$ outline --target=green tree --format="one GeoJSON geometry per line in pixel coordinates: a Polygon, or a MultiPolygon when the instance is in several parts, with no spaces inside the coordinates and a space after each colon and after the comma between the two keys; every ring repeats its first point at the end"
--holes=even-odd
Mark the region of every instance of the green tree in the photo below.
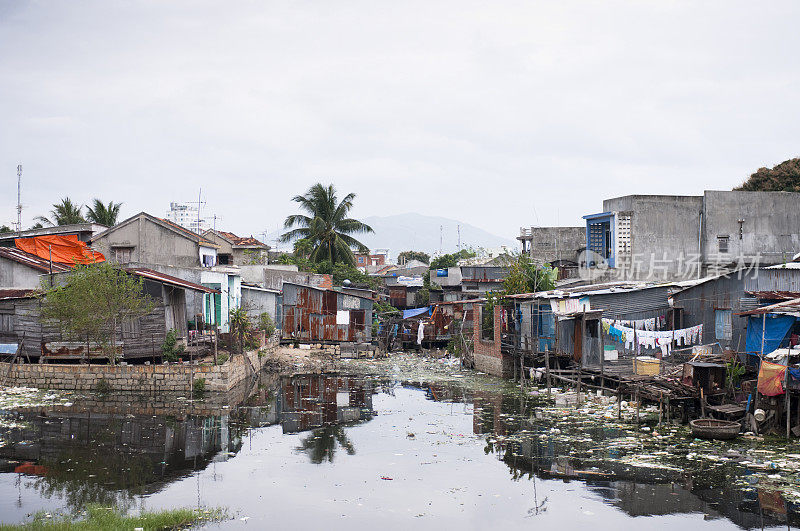
{"type": "Polygon", "coordinates": [[[141,278],[130,274],[106,261],[97,264],[79,265],[68,275],[64,282],[52,287],[46,287],[43,281],[42,304],[42,317],[60,326],[76,338],[92,340],[99,344],[112,362],[116,361],[115,337],[123,322],[149,314],[154,309],[154,301],[142,292],[143,282],[141,278]]]}
{"type": "Polygon", "coordinates": [[[401,265],[405,264],[410,261],[415,260],[422,262],[426,264],[430,264],[430,255],[424,252],[410,250],[399,253],[397,261],[401,265]]]}
{"type": "Polygon", "coordinates": [[[478,254],[474,250],[468,249],[463,249],[455,253],[445,254],[435,258],[430,262],[430,268],[431,270],[448,268],[457,266],[459,260],[473,258],[478,254]]]}
{"type": "Polygon", "coordinates": [[[87,215],[86,217],[89,221],[111,227],[116,225],[122,203],[115,203],[111,201],[106,205],[101,201],[99,199],[95,198],[91,207],[87,206],[87,215]]]}
{"type": "Polygon", "coordinates": [[[72,224],[85,223],[86,221],[81,212],[83,205],[78,205],[72,202],[71,198],[67,197],[62,199],[60,203],[53,204],[53,208],[50,212],[50,218],[42,216],[35,217],[35,220],[41,223],[45,226],[66,225],[72,224]]]}
{"type": "Polygon", "coordinates": [[[281,235],[281,241],[288,242],[300,239],[307,239],[313,248],[308,258],[314,262],[329,261],[333,264],[340,262],[355,264],[352,248],[362,252],[369,252],[366,246],[350,235],[352,234],[373,232],[372,228],[358,220],[347,217],[353,206],[354,193],[348,194],[339,202],[334,185],[324,186],[318,182],[308,190],[305,195],[296,195],[293,199],[306,214],[289,215],[284,222],[284,229],[295,228],[281,235]]]}
{"type": "Polygon", "coordinates": [[[553,268],[549,265],[538,265],[532,261],[529,257],[523,255],[519,255],[510,260],[506,266],[508,269],[508,274],[504,280],[503,285],[505,295],[524,293],[531,293],[539,291],[548,291],[554,289],[558,276],[558,272],[557,268],[553,268]]]}
{"type": "Polygon", "coordinates": [[[9,233],[13,232],[13,231],[10,227],[6,225],[2,225],[1,227],[0,225],[0,234],[9,233]]]}
{"type": "Polygon", "coordinates": [[[733,190],[748,191],[781,191],[800,192],[800,158],[795,158],[783,162],[771,168],[762,167],[750,176],[748,180],[733,190]]]}

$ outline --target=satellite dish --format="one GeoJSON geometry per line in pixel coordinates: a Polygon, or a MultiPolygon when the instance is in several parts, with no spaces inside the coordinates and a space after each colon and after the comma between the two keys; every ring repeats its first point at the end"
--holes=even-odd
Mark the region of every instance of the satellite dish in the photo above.
{"type": "Polygon", "coordinates": [[[349,279],[345,279],[342,283],[343,286],[346,287],[350,287],[351,285],[351,281],[349,279]]]}

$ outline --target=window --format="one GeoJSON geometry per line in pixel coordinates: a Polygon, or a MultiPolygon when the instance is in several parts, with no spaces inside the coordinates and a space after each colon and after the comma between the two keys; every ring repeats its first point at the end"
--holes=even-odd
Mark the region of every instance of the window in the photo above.
{"type": "Polygon", "coordinates": [[[231,265],[233,264],[233,260],[231,255],[229,254],[218,254],[217,256],[219,265],[231,265]]]}
{"type": "Polygon", "coordinates": [[[113,258],[115,262],[121,264],[128,263],[132,261],[132,255],[133,247],[117,247],[113,249],[113,258]]]}
{"type": "Polygon", "coordinates": [[[718,251],[720,254],[729,253],[729,236],[718,236],[718,251]]]}
{"type": "Polygon", "coordinates": [[[729,309],[717,309],[715,312],[715,336],[717,340],[732,340],[732,311],[729,309]]]}
{"type": "Polygon", "coordinates": [[[14,333],[13,318],[13,314],[9,313],[0,314],[0,333],[14,333]]]}

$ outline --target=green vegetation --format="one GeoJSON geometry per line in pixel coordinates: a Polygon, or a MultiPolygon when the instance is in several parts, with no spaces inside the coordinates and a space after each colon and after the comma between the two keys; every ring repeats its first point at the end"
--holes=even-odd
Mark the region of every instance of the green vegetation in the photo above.
{"type": "Polygon", "coordinates": [[[245,309],[240,307],[230,311],[229,318],[230,330],[233,350],[240,354],[244,352],[246,346],[249,338],[252,333],[253,326],[245,309]]]}
{"type": "Polygon", "coordinates": [[[401,252],[398,256],[397,261],[399,265],[403,265],[412,260],[416,260],[422,262],[426,264],[430,264],[430,254],[423,252],[410,250],[401,252]]]}
{"type": "Polygon", "coordinates": [[[362,252],[368,252],[368,248],[350,235],[352,234],[372,232],[372,228],[357,220],[347,217],[352,207],[356,195],[350,192],[339,202],[334,185],[324,186],[318,182],[308,190],[305,195],[297,195],[293,199],[307,215],[300,214],[287,216],[284,225],[285,229],[295,228],[281,235],[281,241],[286,242],[300,240],[304,242],[295,246],[295,250],[301,247],[305,250],[297,254],[305,257],[305,251],[310,250],[306,258],[315,263],[327,260],[332,264],[342,263],[355,265],[352,248],[362,252]]]}
{"type": "Polygon", "coordinates": [[[110,227],[116,225],[122,203],[115,203],[111,201],[106,205],[101,201],[99,199],[95,198],[91,207],[86,206],[87,212],[86,219],[89,221],[110,227]]]}
{"type": "Polygon", "coordinates": [[[142,293],[142,279],[130,274],[107,262],[97,264],[79,265],[69,274],[63,284],[52,287],[46,287],[43,281],[42,306],[42,316],[76,337],[85,340],[92,340],[99,344],[113,364],[117,354],[114,338],[122,324],[150,313],[154,307],[152,299],[142,293]]]}
{"type": "Polygon", "coordinates": [[[0,227],[0,234],[10,233],[14,231],[7,225],[3,225],[1,226],[0,227]]]}
{"type": "Polygon", "coordinates": [[[211,509],[205,510],[199,509],[183,508],[153,512],[144,512],[137,516],[127,516],[116,510],[98,506],[89,506],[86,511],[86,516],[78,520],[67,516],[52,518],[48,518],[46,513],[39,513],[34,516],[32,521],[22,524],[0,524],[0,531],[100,531],[112,529],[119,530],[141,528],[145,530],[164,530],[183,529],[200,523],[219,521],[227,518],[226,511],[219,509],[211,509]]]}
{"type": "Polygon", "coordinates": [[[374,313],[379,315],[381,314],[394,313],[398,313],[401,311],[396,308],[390,304],[379,300],[378,301],[374,301],[373,306],[374,313]]]}
{"type": "Polygon", "coordinates": [[[345,280],[349,280],[354,287],[370,289],[376,289],[380,284],[380,279],[376,277],[372,277],[362,272],[353,265],[346,263],[339,263],[333,264],[327,260],[316,263],[307,258],[295,254],[293,255],[283,255],[276,260],[276,263],[285,264],[296,265],[300,271],[331,275],[332,279],[334,285],[341,286],[345,280]]]}
{"type": "Polygon", "coordinates": [[[100,378],[97,382],[94,387],[94,392],[99,395],[104,396],[110,394],[112,390],[111,386],[105,378],[100,378]]]}
{"type": "Polygon", "coordinates": [[[228,361],[229,357],[229,355],[228,354],[224,352],[220,352],[217,357],[216,363],[217,365],[221,365],[228,361]]]}
{"type": "Polygon", "coordinates": [[[558,278],[558,268],[552,268],[549,264],[541,265],[537,265],[528,256],[518,255],[507,264],[508,274],[503,283],[504,291],[504,295],[524,293],[530,293],[540,291],[548,291],[555,288],[555,284],[558,278]]]}
{"type": "Polygon", "coordinates": [[[46,226],[65,225],[81,223],[85,223],[86,221],[81,212],[83,205],[78,205],[72,202],[71,198],[67,197],[62,199],[60,203],[54,204],[50,214],[50,218],[43,216],[36,217],[35,220],[46,226]]]}
{"type": "Polygon", "coordinates": [[[258,328],[264,331],[267,337],[271,337],[275,332],[276,328],[273,320],[268,313],[264,312],[259,315],[258,328]]]}
{"type": "Polygon", "coordinates": [[[733,190],[750,191],[779,191],[800,192],[800,158],[795,158],[783,162],[771,168],[762,167],[750,176],[748,180],[733,190]]]}
{"type": "Polygon", "coordinates": [[[459,260],[473,258],[477,256],[477,253],[471,249],[462,249],[456,253],[446,254],[433,259],[430,263],[430,268],[431,270],[448,268],[457,266],[459,260]]]}
{"type": "Polygon", "coordinates": [[[179,361],[180,357],[185,351],[185,346],[177,344],[177,330],[171,328],[167,333],[161,347],[164,360],[170,362],[174,362],[179,361]]]}
{"type": "Polygon", "coordinates": [[[206,378],[198,378],[193,381],[192,392],[193,398],[201,398],[204,396],[206,389],[206,378]]]}

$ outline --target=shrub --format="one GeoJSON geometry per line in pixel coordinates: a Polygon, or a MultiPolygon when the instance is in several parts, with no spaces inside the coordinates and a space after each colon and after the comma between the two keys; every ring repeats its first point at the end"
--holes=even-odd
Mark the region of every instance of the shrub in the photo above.
{"type": "Polygon", "coordinates": [[[205,378],[198,378],[193,381],[192,390],[193,397],[197,398],[201,398],[204,394],[206,390],[206,382],[205,378]]]}
{"type": "Polygon", "coordinates": [[[267,337],[271,337],[274,333],[276,328],[273,320],[268,313],[264,312],[259,315],[258,326],[259,329],[265,331],[267,337]]]}
{"type": "Polygon", "coordinates": [[[162,354],[165,361],[172,362],[178,361],[185,350],[185,346],[177,344],[177,332],[174,328],[168,331],[162,344],[162,354]]]}

